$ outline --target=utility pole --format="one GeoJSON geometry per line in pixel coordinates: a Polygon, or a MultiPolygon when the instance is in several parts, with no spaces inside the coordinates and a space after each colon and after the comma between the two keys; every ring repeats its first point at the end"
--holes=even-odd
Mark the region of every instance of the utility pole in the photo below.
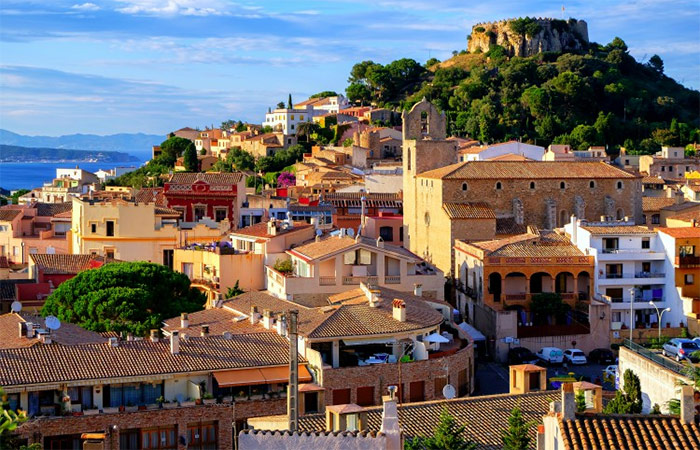
{"type": "Polygon", "coordinates": [[[289,371],[290,373],[289,384],[288,403],[289,431],[293,433],[298,431],[298,422],[299,418],[298,409],[298,347],[297,326],[298,310],[291,310],[287,312],[288,330],[288,335],[290,343],[289,355],[290,363],[289,371]]]}

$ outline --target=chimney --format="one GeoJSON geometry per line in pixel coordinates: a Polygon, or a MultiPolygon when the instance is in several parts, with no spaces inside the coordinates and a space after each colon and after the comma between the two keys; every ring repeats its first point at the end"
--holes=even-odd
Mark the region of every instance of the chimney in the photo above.
{"type": "Polygon", "coordinates": [[[361,200],[361,214],[360,231],[358,234],[364,235],[366,218],[366,197],[362,195],[361,200]]]}
{"type": "Polygon", "coordinates": [[[171,334],[170,341],[171,353],[174,354],[179,354],[179,347],[180,341],[179,343],[180,338],[179,333],[177,330],[173,330],[171,334]]]}
{"type": "Polygon", "coordinates": [[[601,215],[600,217],[600,221],[602,222],[606,222],[606,217],[605,215],[601,215]]]}
{"type": "Polygon", "coordinates": [[[153,342],[158,342],[159,340],[159,330],[157,329],[151,329],[150,332],[150,340],[153,342]]]}
{"type": "Polygon", "coordinates": [[[187,313],[181,313],[181,328],[188,328],[189,324],[188,315],[187,313]]]}
{"type": "Polygon", "coordinates": [[[271,310],[267,309],[263,309],[263,317],[262,321],[263,323],[263,327],[269,331],[272,327],[272,322],[273,322],[271,310]]]}
{"type": "Polygon", "coordinates": [[[201,336],[208,336],[209,334],[209,325],[205,325],[207,324],[201,326],[201,336]]]}
{"type": "Polygon", "coordinates": [[[46,332],[41,332],[43,333],[39,333],[38,337],[40,342],[43,344],[51,344],[52,342],[51,336],[50,333],[46,332]]]}
{"type": "Polygon", "coordinates": [[[35,337],[35,333],[34,324],[31,322],[26,322],[26,337],[31,339],[35,337]]]}
{"type": "Polygon", "coordinates": [[[401,431],[399,421],[395,396],[396,386],[389,386],[388,388],[390,396],[383,396],[382,424],[380,429],[380,433],[384,433],[386,440],[386,450],[399,450],[403,449],[401,431]]]}
{"type": "Polygon", "coordinates": [[[565,420],[571,420],[575,419],[576,409],[575,395],[573,388],[573,383],[569,383],[562,384],[562,401],[561,405],[562,419],[565,420]]]}
{"type": "Polygon", "coordinates": [[[536,450],[543,450],[546,448],[545,431],[545,427],[543,424],[539,424],[537,430],[536,450]]]}
{"type": "Polygon", "coordinates": [[[118,347],[119,345],[119,341],[117,337],[110,337],[108,343],[111,347],[118,347]]]}
{"type": "Polygon", "coordinates": [[[258,311],[257,306],[251,304],[250,319],[251,324],[255,325],[258,321],[258,311]]]}
{"type": "Polygon", "coordinates": [[[276,236],[277,234],[277,228],[276,224],[275,219],[270,219],[270,220],[267,225],[267,233],[272,236],[276,236]]]}
{"type": "Polygon", "coordinates": [[[402,322],[406,322],[406,306],[404,301],[400,299],[394,299],[392,303],[393,319],[402,322]]]}
{"type": "Polygon", "coordinates": [[[18,323],[19,327],[19,338],[24,338],[26,335],[26,323],[24,322],[20,322],[18,323]]]}
{"type": "Polygon", "coordinates": [[[134,340],[134,338],[133,333],[129,332],[127,335],[127,341],[129,342],[133,342],[134,340]]]}
{"type": "Polygon", "coordinates": [[[414,295],[420,297],[422,297],[423,293],[422,288],[422,284],[420,284],[416,283],[415,285],[414,283],[414,295]]]}
{"type": "Polygon", "coordinates": [[[578,227],[578,221],[575,215],[571,215],[571,223],[572,227],[571,238],[572,244],[576,245],[577,243],[578,227]]]}
{"type": "Polygon", "coordinates": [[[680,414],[680,419],[683,424],[690,425],[694,423],[695,419],[694,394],[694,387],[691,385],[685,385],[681,387],[680,414]]]}

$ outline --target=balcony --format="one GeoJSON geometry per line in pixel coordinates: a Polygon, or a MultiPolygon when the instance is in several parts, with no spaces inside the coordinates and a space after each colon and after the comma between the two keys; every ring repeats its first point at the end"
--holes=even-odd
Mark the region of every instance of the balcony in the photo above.
{"type": "Polygon", "coordinates": [[[391,276],[387,275],[389,276],[385,276],[385,284],[401,284],[401,276],[391,276]]]}
{"type": "Polygon", "coordinates": [[[645,260],[661,260],[665,259],[665,253],[663,252],[653,251],[649,249],[629,249],[609,248],[607,249],[602,249],[597,257],[601,261],[622,261],[645,260]]]}
{"type": "Polygon", "coordinates": [[[321,286],[334,286],[337,284],[335,276],[320,276],[319,278],[319,282],[321,286]]]}
{"type": "Polygon", "coordinates": [[[675,265],[679,268],[695,268],[700,267],[700,256],[680,256],[675,258],[675,265]]]}
{"type": "Polygon", "coordinates": [[[372,285],[378,285],[378,276],[343,276],[342,281],[342,285],[358,285],[361,283],[372,285]]]}

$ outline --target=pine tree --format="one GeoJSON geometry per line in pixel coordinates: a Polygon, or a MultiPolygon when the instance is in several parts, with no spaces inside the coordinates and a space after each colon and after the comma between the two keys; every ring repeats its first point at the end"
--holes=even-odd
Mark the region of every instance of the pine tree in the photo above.
{"type": "Polygon", "coordinates": [[[292,109],[293,108],[292,99],[291,92],[288,97],[288,109],[292,109]]]}
{"type": "Polygon", "coordinates": [[[576,408],[577,412],[583,412],[587,409],[584,391],[580,390],[576,393],[575,402],[576,400],[576,408]]]}
{"type": "Polygon", "coordinates": [[[185,150],[183,156],[185,170],[189,172],[194,172],[198,171],[198,160],[196,150],[194,145],[189,145],[185,150]]]}
{"type": "Polygon", "coordinates": [[[639,378],[628,368],[623,375],[624,385],[623,390],[618,390],[615,396],[607,405],[603,411],[607,414],[638,414],[642,412],[642,401],[641,386],[639,378]]]}
{"type": "Polygon", "coordinates": [[[526,422],[522,415],[522,412],[518,405],[512,409],[512,410],[508,420],[508,429],[504,431],[502,438],[504,450],[525,450],[529,448],[532,439],[529,435],[529,431],[535,422],[526,422]]]}
{"type": "Polygon", "coordinates": [[[418,436],[406,441],[404,447],[405,450],[475,450],[476,444],[463,438],[462,435],[465,429],[465,426],[458,426],[453,416],[444,408],[441,413],[440,417],[440,421],[433,436],[429,437],[418,436]]]}

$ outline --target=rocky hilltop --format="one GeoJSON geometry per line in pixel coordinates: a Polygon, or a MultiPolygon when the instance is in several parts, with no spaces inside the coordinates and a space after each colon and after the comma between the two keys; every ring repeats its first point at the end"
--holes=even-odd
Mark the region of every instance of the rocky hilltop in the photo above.
{"type": "Polygon", "coordinates": [[[525,57],[544,52],[554,52],[575,51],[583,49],[588,45],[588,35],[587,24],[584,20],[569,19],[568,21],[548,18],[527,18],[509,19],[496,22],[481,23],[473,26],[471,34],[468,38],[468,52],[473,53],[487,52],[494,43],[503,47],[509,56],[516,56],[525,57]]]}

